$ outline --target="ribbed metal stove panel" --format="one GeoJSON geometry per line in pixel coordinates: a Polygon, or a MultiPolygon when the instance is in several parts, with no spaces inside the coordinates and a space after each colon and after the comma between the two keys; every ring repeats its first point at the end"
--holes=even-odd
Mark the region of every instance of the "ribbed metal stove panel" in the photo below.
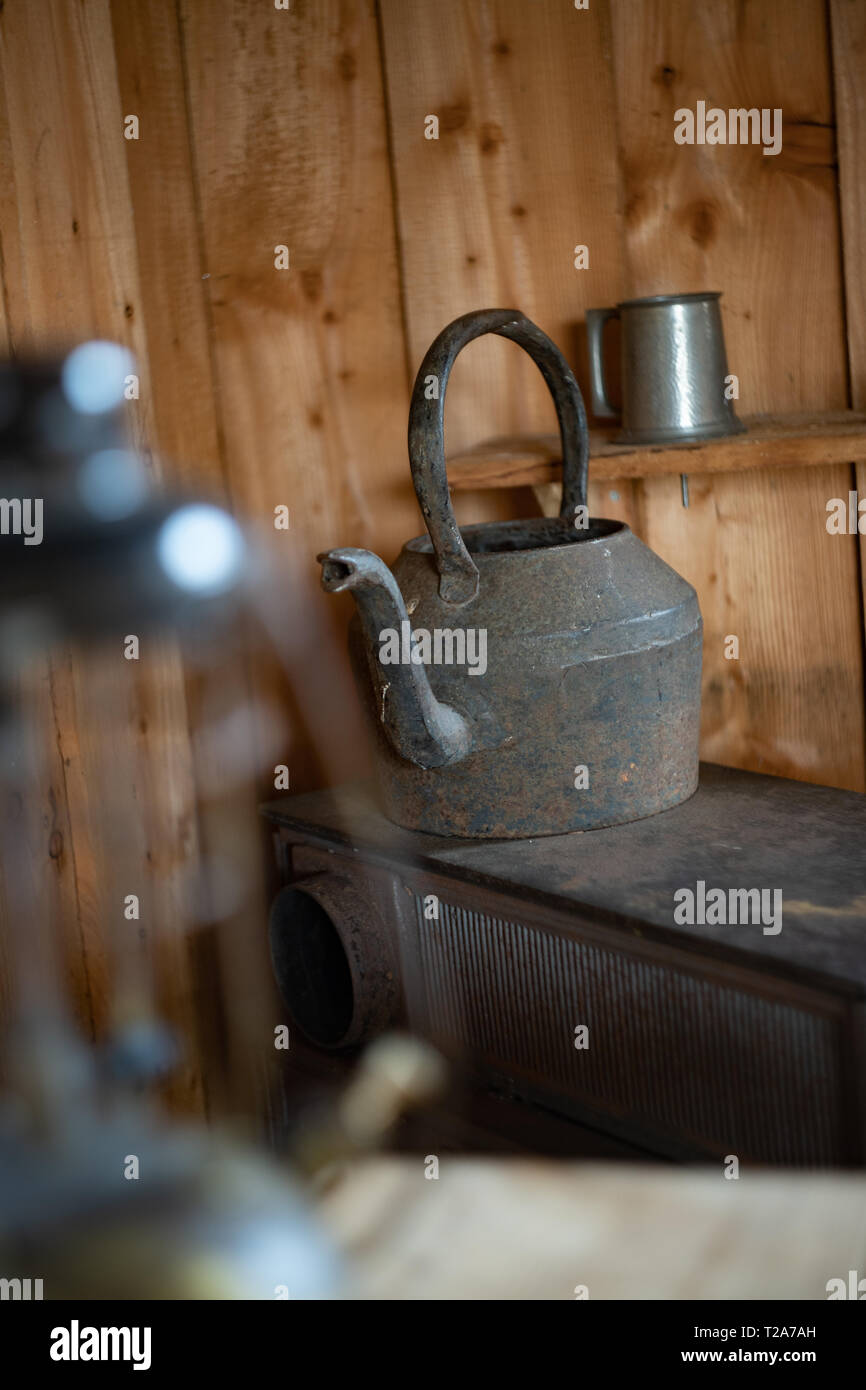
{"type": "Polygon", "coordinates": [[[822,1165],[842,1158],[840,1031],[833,1019],[681,971],[529,925],[463,909],[440,900],[438,921],[424,918],[423,896],[414,896],[425,990],[426,1031],[446,1052],[472,1055],[533,1089],[618,1118],[626,1127],[654,1132],[705,1150],[769,1162],[822,1165]],[[589,1049],[574,1048],[575,1027],[589,1025],[589,1049]]]}

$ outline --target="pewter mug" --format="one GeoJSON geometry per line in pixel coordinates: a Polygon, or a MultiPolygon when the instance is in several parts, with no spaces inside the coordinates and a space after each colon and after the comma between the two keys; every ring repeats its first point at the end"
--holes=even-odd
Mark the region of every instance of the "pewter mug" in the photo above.
{"type": "Polygon", "coordinates": [[[741,432],[745,427],[736,417],[732,402],[726,394],[728,373],[718,291],[675,295],[660,295],[623,302],[613,308],[587,310],[587,325],[592,403],[596,417],[621,420],[620,442],[653,444],[715,438],[741,432]],[[618,412],[608,398],[602,355],[602,340],[605,323],[614,317],[621,321],[622,409],[618,412]]]}

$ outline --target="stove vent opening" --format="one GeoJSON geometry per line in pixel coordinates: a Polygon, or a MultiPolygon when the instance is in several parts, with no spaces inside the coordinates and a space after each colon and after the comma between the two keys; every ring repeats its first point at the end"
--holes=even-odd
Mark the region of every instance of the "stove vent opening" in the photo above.
{"type": "Polygon", "coordinates": [[[313,1043],[323,1047],[338,1046],[349,1031],[354,1011],[354,994],[350,966],[340,934],[326,909],[308,893],[297,887],[287,887],[278,894],[271,909],[269,931],[272,962],[280,994],[295,1023],[313,1043]]]}
{"type": "Polygon", "coordinates": [[[272,961],[279,991],[293,1021],[314,1045],[327,1049],[346,1050],[365,1044],[393,1025],[402,1017],[403,1003],[400,972],[392,935],[387,929],[367,886],[343,875],[326,871],[307,874],[279,891],[270,909],[269,932],[272,961]]]}

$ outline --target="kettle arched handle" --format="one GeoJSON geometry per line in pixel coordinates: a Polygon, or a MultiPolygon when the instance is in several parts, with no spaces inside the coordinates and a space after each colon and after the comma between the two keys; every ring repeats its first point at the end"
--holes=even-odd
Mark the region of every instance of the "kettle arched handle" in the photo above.
{"type": "Polygon", "coordinates": [[[571,369],[555,344],[534,324],[517,310],[485,310],[472,312],[455,319],[435,339],[420,366],[413,389],[409,418],[409,454],[414,487],[434,549],[440,579],[439,592],[443,601],[455,605],[468,603],[477,595],[479,575],[458,528],[449,496],[444,447],[444,406],[447,381],[456,356],[467,343],[489,332],[511,339],[524,349],[539,367],[554,400],[561,434],[563,483],[560,517],[573,516],[577,506],[586,506],[589,448],[586,415],[582,396],[571,369]],[[435,379],[432,397],[430,379],[435,379]]]}

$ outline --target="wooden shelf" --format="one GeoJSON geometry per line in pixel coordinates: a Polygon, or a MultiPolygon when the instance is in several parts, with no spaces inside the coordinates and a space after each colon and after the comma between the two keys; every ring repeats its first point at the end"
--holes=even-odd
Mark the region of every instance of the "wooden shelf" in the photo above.
{"type": "MultiPolygon", "coordinates": [[[[591,479],[595,481],[649,477],[681,473],[690,474],[814,466],[845,462],[866,462],[866,415],[849,411],[831,413],[781,417],[762,416],[744,420],[748,432],[710,441],[658,446],[632,446],[615,443],[616,430],[591,430],[591,479]]],[[[560,438],[554,434],[513,436],[491,439],[448,460],[448,477],[452,490],[459,491],[544,484],[560,479],[560,438]]]]}

